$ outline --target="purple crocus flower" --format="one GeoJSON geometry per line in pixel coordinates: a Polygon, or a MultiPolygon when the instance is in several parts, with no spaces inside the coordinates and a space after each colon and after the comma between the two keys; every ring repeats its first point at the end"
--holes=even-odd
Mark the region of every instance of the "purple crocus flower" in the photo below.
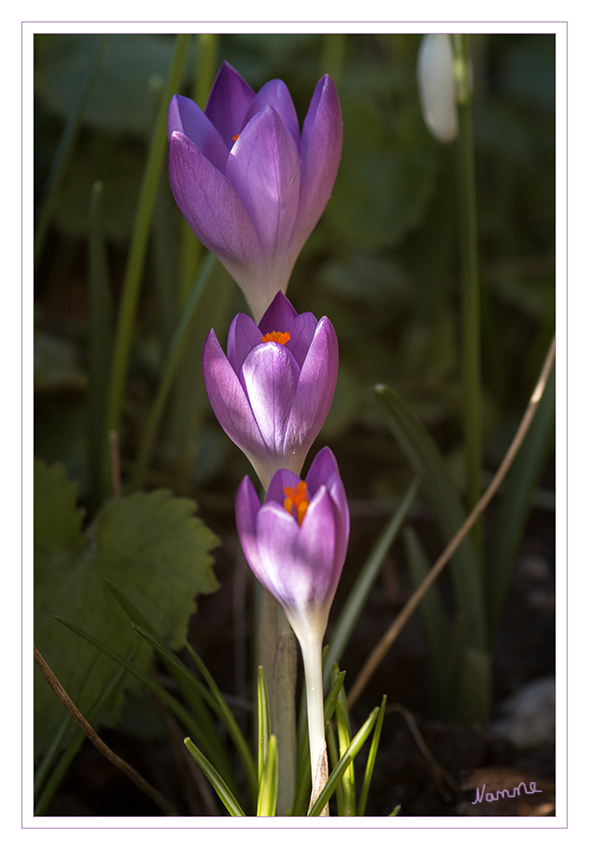
{"type": "MultiPolygon", "coordinates": [[[[246,476],[239,487],[236,500],[237,527],[244,555],[257,579],[282,607],[300,644],[305,671],[307,712],[312,783],[311,807],[329,778],[324,723],[322,673],[322,643],[331,606],[340,577],[347,550],[349,534],[349,511],[346,496],[334,455],[328,447],[317,454],[304,481],[288,469],[279,469],[273,477],[267,491],[265,503],[261,504],[250,479],[246,476]]],[[[328,815],[330,810],[326,807],[321,814],[328,815]]]]}
{"type": "Polygon", "coordinates": [[[286,468],[275,473],[268,488],[265,502],[262,506],[251,481],[246,475],[239,488],[236,500],[236,515],[238,532],[245,556],[256,577],[281,605],[302,647],[310,641],[322,641],[330,609],[340,577],[347,550],[349,534],[349,512],[346,496],[334,455],[326,446],[314,458],[305,481],[286,468]]]}
{"type": "Polygon", "coordinates": [[[317,85],[300,135],[297,116],[288,88],[281,80],[271,80],[256,94],[231,65],[224,62],[217,75],[204,112],[190,99],[177,95],[171,99],[168,119],[170,184],[175,200],[190,227],[204,245],[218,257],[242,289],[255,319],[260,318],[278,291],[285,292],[295,260],[323,212],[332,191],[340,161],[342,144],[342,118],[338,96],[332,80],[326,74],[317,85]]]}
{"type": "Polygon", "coordinates": [[[230,438],[248,457],[265,489],[276,470],[284,468],[299,475],[308,452],[324,422],[330,407],[336,385],[338,365],[337,338],[333,326],[326,316],[319,321],[309,312],[298,315],[283,293],[279,291],[257,326],[247,314],[238,314],[232,321],[229,332],[226,357],[213,330],[208,334],[203,350],[203,373],[206,390],[217,419],[230,438]]]}

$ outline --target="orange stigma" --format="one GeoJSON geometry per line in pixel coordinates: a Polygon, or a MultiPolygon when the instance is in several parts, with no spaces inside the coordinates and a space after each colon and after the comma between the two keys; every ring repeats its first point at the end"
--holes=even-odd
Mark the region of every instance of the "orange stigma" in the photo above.
{"type": "Polygon", "coordinates": [[[286,497],[284,504],[285,509],[297,519],[299,525],[301,525],[309,504],[307,486],[304,481],[300,481],[295,488],[289,487],[284,487],[284,493],[286,497]]]}
{"type": "Polygon", "coordinates": [[[232,138],[234,142],[237,141],[240,135],[241,134],[236,134],[238,135],[232,136],[232,138]]]}
{"type": "Polygon", "coordinates": [[[286,332],[273,331],[260,338],[263,343],[274,341],[284,346],[290,339],[290,333],[286,332]]]}

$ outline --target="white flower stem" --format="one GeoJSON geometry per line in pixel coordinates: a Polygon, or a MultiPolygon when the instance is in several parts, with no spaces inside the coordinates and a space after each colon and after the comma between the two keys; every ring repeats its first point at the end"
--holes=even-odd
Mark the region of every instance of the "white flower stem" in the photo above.
{"type": "MultiPolygon", "coordinates": [[[[328,775],[328,766],[325,736],[324,710],[322,676],[322,639],[309,634],[304,641],[299,638],[302,653],[305,675],[310,756],[312,783],[311,808],[327,781],[328,775]]],[[[327,805],[322,813],[323,817],[329,814],[327,805]]]]}

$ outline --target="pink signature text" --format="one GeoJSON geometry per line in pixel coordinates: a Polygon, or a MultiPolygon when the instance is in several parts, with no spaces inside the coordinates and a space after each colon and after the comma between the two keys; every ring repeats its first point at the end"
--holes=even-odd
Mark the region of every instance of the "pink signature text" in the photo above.
{"type": "Polygon", "coordinates": [[[512,793],[507,789],[498,790],[494,793],[490,792],[485,793],[486,784],[483,784],[482,789],[476,787],[476,798],[472,805],[485,801],[490,802],[498,801],[501,798],[507,797],[512,798],[521,794],[522,787],[525,794],[543,793],[541,790],[536,788],[536,783],[532,780],[529,784],[529,791],[524,782],[520,782],[518,786],[514,787],[512,793]]]}

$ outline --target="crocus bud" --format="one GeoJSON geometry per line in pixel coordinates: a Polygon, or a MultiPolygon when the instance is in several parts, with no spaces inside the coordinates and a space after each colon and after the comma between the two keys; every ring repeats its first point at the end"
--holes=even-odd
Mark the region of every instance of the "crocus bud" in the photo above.
{"type": "Polygon", "coordinates": [[[273,476],[262,506],[249,477],[244,478],[237,493],[236,514],[239,536],[246,559],[258,580],[281,605],[301,645],[305,646],[310,640],[322,642],[330,609],[340,577],[347,550],[349,534],[349,509],[334,453],[326,447],[316,455],[304,482],[290,470],[281,469],[273,476]]]}
{"type": "Polygon", "coordinates": [[[434,137],[440,142],[449,143],[456,139],[458,131],[458,121],[454,75],[453,70],[453,55],[449,34],[430,34],[423,37],[419,50],[417,68],[417,78],[422,112],[426,125],[434,137]]]}
{"type": "Polygon", "coordinates": [[[323,212],[332,191],[340,161],[342,144],[342,115],[336,88],[327,74],[317,84],[301,133],[292,99],[287,87],[281,80],[271,80],[256,94],[233,67],[224,62],[215,80],[204,112],[190,99],[176,95],[171,100],[168,119],[169,147],[169,179],[174,198],[190,227],[204,245],[217,256],[242,289],[255,320],[259,320],[278,291],[285,292],[295,262],[304,244],[323,212]]]}
{"type": "Polygon", "coordinates": [[[329,319],[324,317],[319,321],[310,313],[297,314],[287,298],[279,291],[257,326],[247,314],[238,314],[230,325],[226,357],[213,330],[208,334],[203,351],[203,373],[205,386],[211,405],[220,424],[230,438],[247,455],[265,489],[276,471],[282,468],[299,475],[306,456],[324,422],[330,407],[337,381],[338,361],[337,336],[329,319]]]}

